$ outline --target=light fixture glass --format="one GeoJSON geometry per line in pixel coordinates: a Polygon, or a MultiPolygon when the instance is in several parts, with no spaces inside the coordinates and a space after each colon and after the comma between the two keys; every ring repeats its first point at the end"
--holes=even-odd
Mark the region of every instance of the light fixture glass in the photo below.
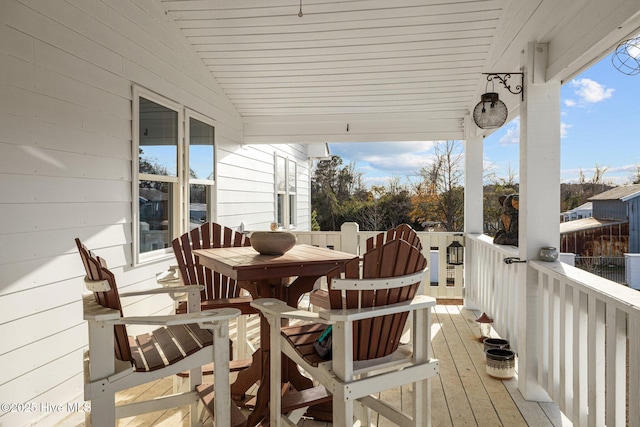
{"type": "Polygon", "coordinates": [[[457,241],[453,241],[447,248],[447,264],[452,265],[462,265],[464,262],[464,247],[457,241]]]}
{"type": "Polygon", "coordinates": [[[508,116],[508,111],[506,105],[500,100],[496,92],[489,92],[481,95],[481,101],[475,106],[473,114],[473,119],[477,126],[482,129],[493,129],[501,127],[505,123],[508,116]]]}
{"type": "Polygon", "coordinates": [[[480,330],[480,336],[479,340],[482,341],[486,338],[491,336],[491,332],[492,326],[494,320],[485,313],[483,313],[480,317],[476,319],[480,330]]]}

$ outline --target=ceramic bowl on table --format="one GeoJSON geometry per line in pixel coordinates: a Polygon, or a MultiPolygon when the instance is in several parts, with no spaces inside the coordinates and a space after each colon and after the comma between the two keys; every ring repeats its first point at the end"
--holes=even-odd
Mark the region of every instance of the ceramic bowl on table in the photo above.
{"type": "Polygon", "coordinates": [[[251,246],[262,255],[282,255],[295,246],[297,240],[294,234],[284,231],[255,231],[250,236],[251,246]]]}

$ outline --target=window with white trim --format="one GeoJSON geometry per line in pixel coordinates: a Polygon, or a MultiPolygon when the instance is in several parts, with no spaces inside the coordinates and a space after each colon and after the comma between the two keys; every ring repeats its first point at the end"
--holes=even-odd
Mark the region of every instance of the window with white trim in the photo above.
{"type": "Polygon", "coordinates": [[[194,112],[187,111],[186,115],[188,124],[185,138],[189,143],[189,149],[187,155],[187,163],[189,164],[187,180],[189,184],[188,188],[189,200],[188,207],[189,211],[188,222],[186,229],[190,230],[197,227],[206,222],[212,221],[215,205],[214,201],[215,179],[215,145],[214,141],[215,129],[209,119],[194,112]]]}
{"type": "Polygon", "coordinates": [[[134,87],[133,117],[134,179],[133,191],[134,197],[134,244],[135,262],[166,254],[174,238],[204,222],[210,221],[214,218],[215,159],[214,124],[212,120],[163,97],[138,87],[134,87]]]}
{"type": "Polygon", "coordinates": [[[276,221],[279,228],[289,229],[293,228],[297,225],[296,206],[297,182],[297,166],[294,160],[289,160],[284,157],[275,155],[276,213],[276,221]]]}

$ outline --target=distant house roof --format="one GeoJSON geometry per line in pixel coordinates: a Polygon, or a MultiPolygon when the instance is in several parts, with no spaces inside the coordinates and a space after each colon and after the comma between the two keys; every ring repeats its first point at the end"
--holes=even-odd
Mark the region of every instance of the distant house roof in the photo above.
{"type": "Polygon", "coordinates": [[[560,223],[560,234],[564,234],[596,228],[613,225],[623,224],[629,221],[623,220],[605,220],[593,218],[584,218],[582,219],[560,223]]]}
{"type": "Polygon", "coordinates": [[[640,195],[640,184],[636,184],[632,185],[620,186],[594,196],[588,199],[589,201],[600,200],[620,200],[625,201],[640,195]]]}
{"type": "Polygon", "coordinates": [[[592,202],[587,202],[577,207],[570,210],[569,212],[577,211],[590,210],[592,209],[592,202]]]}

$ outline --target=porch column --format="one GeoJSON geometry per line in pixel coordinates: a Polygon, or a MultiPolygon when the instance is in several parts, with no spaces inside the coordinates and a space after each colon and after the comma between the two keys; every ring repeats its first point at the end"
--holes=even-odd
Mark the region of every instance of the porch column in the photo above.
{"type": "MultiPolygon", "coordinates": [[[[464,232],[467,234],[483,234],[483,136],[476,133],[476,127],[469,114],[465,118],[465,135],[464,150],[465,154],[464,159],[465,164],[464,187],[464,232]]],[[[473,254],[465,250],[464,287],[472,285],[471,268],[466,267],[471,265],[471,258],[473,254]]],[[[469,309],[476,309],[475,302],[467,299],[466,292],[463,293],[464,301],[464,306],[469,309]]]]}
{"type": "MultiPolygon", "coordinates": [[[[560,105],[560,81],[546,81],[548,45],[533,43],[527,45],[523,55],[523,61],[525,77],[525,93],[520,113],[520,194],[519,217],[519,257],[524,260],[535,259],[541,246],[559,247],[560,175],[560,130],[561,126],[560,105]]],[[[519,298],[518,341],[519,373],[518,386],[526,400],[549,401],[549,397],[542,387],[538,385],[537,376],[538,316],[537,273],[525,263],[518,273],[519,298]]]]}

